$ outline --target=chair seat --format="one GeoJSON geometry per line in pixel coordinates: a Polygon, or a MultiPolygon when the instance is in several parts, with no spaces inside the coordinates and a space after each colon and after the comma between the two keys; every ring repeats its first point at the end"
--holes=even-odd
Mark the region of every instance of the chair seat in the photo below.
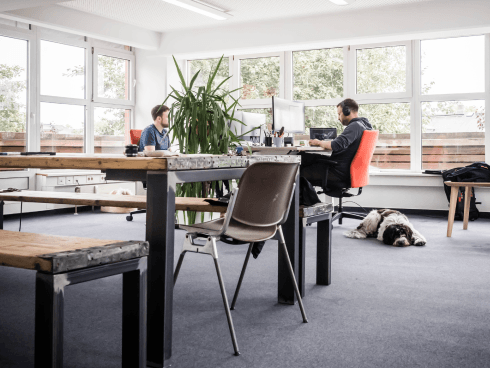
{"type": "MultiPolygon", "coordinates": [[[[277,230],[277,225],[275,225],[264,227],[252,227],[231,219],[228,229],[224,235],[237,240],[249,243],[252,242],[264,241],[272,238],[275,234],[277,230]]],[[[191,225],[179,225],[180,228],[190,233],[198,233],[212,236],[219,234],[224,222],[224,218],[221,218],[203,223],[191,225]]]]}

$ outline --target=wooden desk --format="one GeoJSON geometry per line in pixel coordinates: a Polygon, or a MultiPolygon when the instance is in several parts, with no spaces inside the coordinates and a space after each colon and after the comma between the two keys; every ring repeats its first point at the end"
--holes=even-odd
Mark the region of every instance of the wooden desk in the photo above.
{"type": "MultiPolygon", "coordinates": [[[[175,193],[177,183],[239,179],[247,166],[255,162],[266,161],[299,162],[300,158],[294,155],[274,156],[257,155],[240,157],[234,156],[197,156],[161,158],[150,158],[144,157],[128,158],[122,155],[59,155],[53,156],[0,156],[0,168],[82,169],[95,169],[105,171],[107,180],[147,181],[147,198],[146,239],[150,244],[148,264],[148,317],[147,321],[148,335],[147,362],[150,367],[164,367],[172,355],[173,278],[174,266],[175,193]]],[[[299,176],[288,218],[283,227],[287,247],[297,280],[299,275],[299,176]]],[[[295,304],[295,294],[284,259],[278,258],[278,302],[286,304],[295,304]]],[[[303,295],[305,290],[300,290],[303,295]]]]}
{"type": "Polygon", "coordinates": [[[465,187],[465,196],[463,224],[463,229],[467,230],[468,226],[471,190],[474,187],[490,187],[490,183],[474,182],[453,182],[447,181],[443,183],[451,187],[450,204],[450,208],[448,218],[447,237],[451,237],[452,233],[453,226],[458,194],[458,187],[465,187]]]}
{"type": "MultiPolygon", "coordinates": [[[[271,155],[286,155],[292,152],[305,152],[318,153],[323,154],[329,156],[332,154],[332,150],[327,150],[321,147],[315,146],[303,146],[281,147],[277,147],[255,146],[251,146],[252,153],[266,154],[271,155]]],[[[245,152],[247,152],[247,147],[243,147],[245,152]]]]}

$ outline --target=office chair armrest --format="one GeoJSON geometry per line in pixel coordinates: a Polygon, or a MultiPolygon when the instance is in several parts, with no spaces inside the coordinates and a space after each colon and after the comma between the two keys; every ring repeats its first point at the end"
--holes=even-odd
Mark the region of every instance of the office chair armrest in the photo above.
{"type": "Polygon", "coordinates": [[[215,235],[217,236],[221,236],[225,234],[229,226],[237,197],[239,188],[235,188],[237,189],[234,189],[230,197],[230,198],[227,211],[225,215],[225,219],[222,227],[219,233],[215,235]]]}

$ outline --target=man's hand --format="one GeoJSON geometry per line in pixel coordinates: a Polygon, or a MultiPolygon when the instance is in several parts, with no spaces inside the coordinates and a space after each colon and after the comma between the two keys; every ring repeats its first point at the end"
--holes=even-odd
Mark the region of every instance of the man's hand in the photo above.
{"type": "Polygon", "coordinates": [[[331,141],[321,141],[317,139],[311,139],[313,140],[309,140],[309,145],[312,146],[319,146],[327,150],[332,150],[331,141]]]}
{"type": "Polygon", "coordinates": [[[317,139],[310,139],[309,141],[309,145],[312,146],[321,146],[321,141],[317,139]]]}

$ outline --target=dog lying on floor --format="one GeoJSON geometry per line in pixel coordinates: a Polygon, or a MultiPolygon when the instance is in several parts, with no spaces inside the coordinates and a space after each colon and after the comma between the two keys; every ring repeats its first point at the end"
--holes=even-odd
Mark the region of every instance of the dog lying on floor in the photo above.
{"type": "Polygon", "coordinates": [[[347,231],[344,235],[350,238],[361,238],[374,237],[386,244],[399,247],[403,247],[411,245],[422,246],[426,244],[426,240],[413,226],[405,215],[395,210],[382,209],[378,210],[372,210],[355,230],[347,231]]]}

